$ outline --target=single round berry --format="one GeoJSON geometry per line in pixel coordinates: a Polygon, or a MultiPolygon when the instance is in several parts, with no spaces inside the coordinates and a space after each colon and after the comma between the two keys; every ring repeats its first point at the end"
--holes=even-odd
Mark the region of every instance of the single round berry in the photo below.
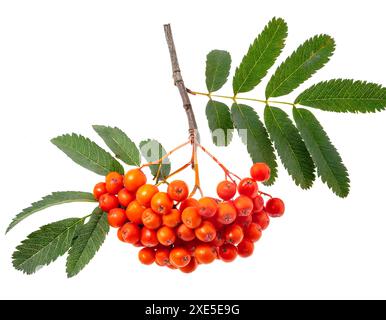
{"type": "Polygon", "coordinates": [[[180,247],[175,247],[177,248],[172,249],[170,253],[169,259],[172,265],[177,268],[182,268],[186,266],[190,263],[191,259],[191,257],[188,251],[184,248],[180,247]]]}
{"type": "Polygon", "coordinates": [[[260,226],[256,223],[252,223],[245,229],[244,234],[244,238],[253,242],[256,242],[261,238],[262,234],[262,230],[260,226]]]}
{"type": "Polygon", "coordinates": [[[142,206],[137,200],[133,200],[126,209],[126,215],[130,222],[137,224],[142,224],[142,215],[146,208],[147,207],[142,206]]]}
{"type": "Polygon", "coordinates": [[[270,177],[270,167],[265,163],[256,163],[251,167],[250,172],[251,177],[256,181],[261,182],[263,182],[268,181],[270,177]]]}
{"type": "Polygon", "coordinates": [[[221,230],[217,230],[216,232],[216,236],[210,244],[214,246],[215,247],[219,247],[223,245],[225,241],[224,231],[223,229],[221,230]]]}
{"type": "Polygon", "coordinates": [[[201,223],[202,219],[199,213],[199,209],[196,207],[187,207],[182,213],[181,218],[183,223],[189,228],[194,229],[198,227],[201,223]]]}
{"type": "Polygon", "coordinates": [[[145,184],[141,186],[140,186],[136,192],[136,200],[142,205],[146,207],[150,207],[151,200],[154,195],[159,192],[158,187],[154,185],[149,184],[145,184]]]}
{"type": "Polygon", "coordinates": [[[189,264],[184,267],[178,269],[184,273],[191,273],[195,271],[197,269],[198,265],[197,260],[195,258],[191,258],[189,264]]]}
{"type": "Polygon", "coordinates": [[[208,197],[204,197],[198,200],[199,204],[199,214],[204,217],[211,217],[215,215],[217,210],[217,202],[212,198],[208,197]]]}
{"type": "Polygon", "coordinates": [[[277,198],[272,198],[267,201],[265,209],[269,216],[274,217],[280,217],[284,214],[285,208],[284,202],[281,199],[277,198]]]}
{"type": "Polygon", "coordinates": [[[238,255],[245,258],[250,256],[253,254],[254,248],[254,243],[248,240],[244,239],[238,246],[237,248],[238,250],[238,255]]]}
{"type": "Polygon", "coordinates": [[[136,192],[138,188],[146,183],[147,179],[145,174],[139,169],[132,169],[127,172],[124,177],[124,185],[126,189],[130,192],[136,192]]]}
{"type": "Polygon", "coordinates": [[[195,239],[195,234],[194,230],[188,227],[184,224],[181,224],[177,229],[177,237],[184,241],[191,241],[195,239]]]}
{"type": "Polygon", "coordinates": [[[228,243],[235,245],[237,245],[242,241],[244,237],[244,233],[242,227],[236,224],[234,224],[227,227],[224,234],[225,238],[225,242],[228,243]]]}
{"type": "Polygon", "coordinates": [[[235,183],[228,181],[224,180],[217,185],[217,193],[220,198],[226,201],[232,199],[236,193],[236,191],[237,187],[235,183]]]}
{"type": "Polygon", "coordinates": [[[99,206],[103,211],[108,212],[112,209],[116,208],[119,206],[119,202],[117,197],[113,195],[109,194],[104,194],[100,196],[99,201],[99,206]]]}
{"type": "Polygon", "coordinates": [[[156,229],[160,227],[162,223],[162,218],[159,214],[155,213],[152,209],[148,208],[142,212],[142,224],[146,227],[150,229],[156,229]]]}
{"type": "Polygon", "coordinates": [[[182,201],[179,207],[180,212],[183,212],[185,208],[190,207],[198,207],[199,205],[199,201],[193,198],[187,198],[186,200],[182,201]]]}
{"type": "Polygon", "coordinates": [[[163,247],[159,247],[161,248],[158,248],[155,255],[155,259],[156,263],[160,266],[165,266],[170,264],[169,256],[170,254],[170,249],[163,247]]]}
{"type": "Polygon", "coordinates": [[[151,202],[151,207],[156,213],[161,214],[167,214],[172,210],[173,206],[173,202],[170,198],[167,193],[163,192],[158,192],[152,197],[151,202]]]}
{"type": "Polygon", "coordinates": [[[172,209],[169,214],[162,215],[162,221],[163,225],[173,228],[177,226],[181,223],[181,212],[177,209],[172,209]]]}
{"type": "Polygon", "coordinates": [[[123,238],[122,230],[123,226],[121,227],[117,230],[117,236],[120,241],[125,242],[123,238]]]}
{"type": "Polygon", "coordinates": [[[114,208],[109,211],[107,215],[107,219],[110,226],[114,228],[119,228],[124,225],[127,220],[125,212],[125,210],[120,208],[114,208]]]}
{"type": "Polygon", "coordinates": [[[153,264],[155,260],[155,253],[154,249],[150,248],[144,248],[139,251],[138,256],[139,259],[142,264],[149,265],[153,264]]]}
{"type": "Polygon", "coordinates": [[[175,241],[176,240],[176,236],[175,231],[171,228],[166,226],[162,226],[164,227],[159,228],[157,232],[157,238],[160,244],[165,245],[163,246],[168,246],[172,245],[175,241]]]}
{"type": "Polygon", "coordinates": [[[140,236],[141,232],[140,228],[136,225],[132,223],[127,223],[121,227],[121,232],[123,241],[128,243],[135,244],[140,240],[140,236]]]}
{"type": "Polygon", "coordinates": [[[217,220],[217,221],[223,224],[230,224],[236,220],[237,214],[236,208],[234,207],[232,203],[228,202],[218,203],[217,220]]]}
{"type": "Polygon", "coordinates": [[[247,196],[243,195],[241,195],[235,199],[233,203],[236,209],[239,216],[249,216],[252,212],[254,205],[252,199],[247,196]]]}
{"type": "Polygon", "coordinates": [[[195,252],[195,257],[199,263],[204,264],[208,264],[213,262],[217,257],[217,252],[215,247],[209,244],[201,244],[196,247],[195,252]]]}
{"type": "Polygon", "coordinates": [[[263,210],[264,208],[264,199],[259,195],[257,195],[253,200],[254,207],[253,210],[255,212],[259,212],[263,210]]]}
{"type": "Polygon", "coordinates": [[[212,223],[208,221],[203,221],[200,226],[195,229],[195,235],[200,241],[207,242],[212,242],[216,237],[216,229],[212,223]]]}
{"type": "Polygon", "coordinates": [[[241,180],[238,185],[238,191],[240,195],[244,195],[248,197],[252,198],[256,197],[258,191],[258,187],[256,182],[251,178],[245,178],[241,180]]]}
{"type": "Polygon", "coordinates": [[[226,244],[222,246],[220,246],[218,251],[219,257],[222,261],[226,262],[230,262],[234,261],[237,257],[238,252],[236,247],[234,245],[230,244],[226,244]]]}
{"type": "Polygon", "coordinates": [[[235,223],[239,225],[244,229],[248,227],[252,222],[252,215],[248,215],[250,216],[238,216],[235,221],[235,223]]]}
{"type": "Polygon", "coordinates": [[[266,211],[262,210],[262,211],[254,213],[253,213],[252,217],[252,221],[260,226],[262,230],[264,230],[269,226],[270,220],[270,219],[266,211]]]}
{"type": "Polygon", "coordinates": [[[107,193],[108,192],[106,188],[106,183],[102,182],[95,184],[93,191],[94,198],[97,200],[99,200],[99,199],[102,195],[107,193]]]}
{"type": "Polygon", "coordinates": [[[173,181],[168,185],[167,192],[170,198],[175,201],[180,202],[186,199],[187,199],[189,193],[189,189],[187,184],[184,181],[180,180],[177,180],[173,181]]]}
{"type": "Polygon", "coordinates": [[[106,177],[106,190],[111,194],[116,195],[123,187],[123,176],[120,174],[116,172],[110,172],[106,177]]]}
{"type": "Polygon", "coordinates": [[[127,189],[123,188],[118,193],[118,198],[120,205],[126,208],[134,199],[135,201],[135,196],[134,194],[129,192],[127,189]]]}
{"type": "Polygon", "coordinates": [[[140,239],[142,244],[146,247],[154,247],[158,245],[159,244],[159,240],[158,242],[156,231],[153,230],[145,227],[143,227],[141,231],[141,237],[140,239]]]}

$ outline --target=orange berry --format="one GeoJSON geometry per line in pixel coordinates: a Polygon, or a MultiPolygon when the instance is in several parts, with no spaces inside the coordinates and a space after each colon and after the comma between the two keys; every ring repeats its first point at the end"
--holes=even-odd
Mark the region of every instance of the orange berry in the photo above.
{"type": "Polygon", "coordinates": [[[157,230],[157,238],[160,244],[165,245],[163,246],[168,246],[172,245],[175,241],[176,240],[176,236],[175,232],[172,228],[165,226],[164,226],[157,230]]]}
{"type": "Polygon", "coordinates": [[[250,241],[245,239],[238,245],[238,255],[245,258],[250,256],[253,254],[254,248],[254,243],[250,241]]]}
{"type": "Polygon", "coordinates": [[[132,169],[127,172],[124,177],[124,185],[129,192],[136,192],[139,187],[145,184],[147,180],[146,175],[140,170],[142,169],[135,168],[137,169],[132,169]]]}
{"type": "Polygon", "coordinates": [[[234,245],[238,245],[243,239],[244,238],[244,234],[243,230],[240,225],[234,224],[227,227],[224,234],[225,236],[225,240],[226,242],[234,245]]]}
{"type": "Polygon", "coordinates": [[[236,191],[237,187],[235,183],[228,181],[224,180],[217,185],[217,193],[220,198],[227,201],[228,200],[230,200],[236,193],[236,191]]]}
{"type": "Polygon", "coordinates": [[[121,227],[117,230],[117,236],[120,241],[125,242],[123,238],[122,229],[123,226],[121,227]]]}
{"type": "Polygon", "coordinates": [[[206,217],[211,217],[215,215],[217,210],[217,202],[212,198],[208,197],[204,197],[198,200],[199,206],[199,212],[201,216],[206,217]]]}
{"type": "Polygon", "coordinates": [[[151,200],[154,195],[159,192],[159,190],[157,186],[149,184],[145,184],[141,186],[140,186],[136,192],[136,200],[142,205],[146,207],[150,207],[151,200]]]}
{"type": "Polygon", "coordinates": [[[270,179],[270,167],[265,163],[256,163],[251,167],[250,172],[251,176],[255,181],[264,182],[270,179]]]}
{"type": "Polygon", "coordinates": [[[142,222],[144,226],[150,229],[156,229],[160,227],[162,223],[162,219],[160,215],[154,212],[151,208],[147,208],[147,209],[143,211],[142,216],[142,222]]]}
{"type": "Polygon", "coordinates": [[[110,226],[114,228],[119,228],[122,226],[123,226],[127,219],[126,217],[125,210],[120,208],[114,208],[109,211],[107,215],[107,219],[110,226]]]}
{"type": "Polygon", "coordinates": [[[177,229],[177,237],[184,241],[191,241],[195,239],[195,232],[184,224],[181,224],[177,229]]]}
{"type": "Polygon", "coordinates": [[[172,210],[173,206],[173,202],[170,198],[167,193],[163,192],[158,192],[152,197],[151,202],[151,207],[155,212],[164,215],[162,214],[167,214],[172,210]]]}
{"type": "Polygon", "coordinates": [[[196,207],[187,207],[182,213],[181,218],[183,223],[189,228],[194,229],[198,227],[201,223],[202,219],[199,213],[199,209],[196,207]]]}
{"type": "Polygon", "coordinates": [[[139,241],[140,237],[141,230],[140,229],[137,225],[131,223],[127,223],[121,227],[121,233],[123,241],[128,243],[135,244],[139,241]]]}
{"type": "Polygon", "coordinates": [[[186,200],[182,201],[179,208],[180,212],[183,212],[185,208],[190,207],[198,207],[199,205],[199,201],[193,198],[187,198],[186,200]]]}
{"type": "Polygon", "coordinates": [[[237,214],[236,208],[234,207],[232,203],[228,202],[225,202],[218,204],[217,219],[220,223],[225,224],[230,224],[236,220],[237,214]]]}
{"type": "Polygon", "coordinates": [[[234,246],[230,244],[226,244],[220,247],[219,248],[219,257],[222,261],[226,262],[230,262],[234,261],[237,257],[238,252],[237,247],[234,246]]]}
{"type": "Polygon", "coordinates": [[[140,205],[138,201],[135,200],[131,202],[126,209],[126,215],[129,220],[133,223],[138,224],[142,224],[142,214],[145,210],[146,209],[144,206],[140,205]]]}
{"type": "Polygon", "coordinates": [[[217,252],[215,247],[208,244],[199,244],[195,250],[195,257],[199,263],[204,264],[208,264],[213,262],[217,257],[217,252]]]}
{"type": "Polygon", "coordinates": [[[177,225],[181,223],[181,212],[177,209],[172,209],[169,214],[162,215],[162,221],[164,225],[173,228],[177,226],[177,225]]]}
{"type": "Polygon", "coordinates": [[[135,198],[134,194],[129,192],[127,189],[123,188],[118,193],[118,199],[121,206],[126,207],[134,200],[135,200],[135,198]]]}
{"type": "Polygon", "coordinates": [[[171,250],[169,258],[171,263],[174,267],[181,268],[182,268],[188,265],[191,260],[191,257],[188,251],[184,248],[180,247],[177,247],[171,250]]]}
{"type": "Polygon", "coordinates": [[[169,256],[170,254],[170,249],[163,247],[159,247],[161,248],[158,248],[155,255],[156,263],[160,266],[165,266],[170,264],[169,256]]]}
{"type": "Polygon", "coordinates": [[[252,218],[253,222],[257,223],[261,228],[263,230],[264,230],[269,226],[270,220],[270,219],[266,211],[265,210],[261,210],[263,211],[253,213],[252,218]]]}
{"type": "Polygon", "coordinates": [[[237,211],[239,216],[247,216],[251,214],[254,207],[254,204],[251,198],[248,197],[243,195],[241,195],[235,199],[233,203],[237,211]]]}
{"type": "Polygon", "coordinates": [[[118,193],[123,187],[123,176],[120,174],[116,172],[110,172],[106,177],[106,189],[109,193],[114,195],[118,193]]]}
{"type": "Polygon", "coordinates": [[[102,182],[95,184],[93,191],[93,194],[96,200],[100,200],[98,199],[104,194],[108,192],[106,188],[106,183],[102,182]]]}
{"type": "Polygon", "coordinates": [[[155,253],[154,249],[150,248],[144,248],[140,250],[138,254],[138,257],[141,263],[147,265],[151,265],[155,260],[155,253]]]}
{"type": "Polygon", "coordinates": [[[173,181],[168,185],[167,192],[170,198],[175,201],[179,202],[184,200],[188,197],[189,191],[188,185],[183,181],[181,180],[176,180],[174,181],[173,181]]]}
{"type": "Polygon", "coordinates": [[[99,206],[103,211],[108,212],[112,209],[116,208],[119,206],[119,202],[117,197],[113,195],[107,193],[102,195],[99,198],[99,206]]]}
{"type": "Polygon", "coordinates": [[[259,212],[263,210],[264,208],[264,199],[259,195],[258,195],[253,199],[254,207],[253,211],[255,212],[259,212]]]}
{"type": "Polygon", "coordinates": [[[285,208],[284,202],[281,199],[277,198],[272,198],[267,201],[265,211],[272,217],[280,217],[284,214],[285,208]]]}
{"type": "Polygon", "coordinates": [[[178,269],[184,273],[191,273],[195,271],[197,269],[198,265],[197,260],[195,258],[191,258],[189,264],[184,267],[178,269]]]}
{"type": "Polygon", "coordinates": [[[158,245],[159,244],[156,233],[154,230],[143,227],[141,231],[141,243],[146,247],[154,247],[158,245]]]}
{"type": "Polygon", "coordinates": [[[241,180],[238,185],[238,191],[240,195],[244,195],[249,197],[252,198],[256,197],[256,196],[258,192],[258,186],[256,182],[251,178],[245,178],[241,180]]]}
{"type": "Polygon", "coordinates": [[[244,233],[245,238],[253,242],[256,242],[261,238],[262,234],[262,230],[260,226],[256,223],[251,223],[246,229],[244,233]]]}
{"type": "Polygon", "coordinates": [[[216,229],[212,223],[208,221],[203,221],[201,225],[197,228],[195,230],[195,235],[197,238],[198,239],[204,242],[209,242],[213,241],[216,237],[216,229]]]}

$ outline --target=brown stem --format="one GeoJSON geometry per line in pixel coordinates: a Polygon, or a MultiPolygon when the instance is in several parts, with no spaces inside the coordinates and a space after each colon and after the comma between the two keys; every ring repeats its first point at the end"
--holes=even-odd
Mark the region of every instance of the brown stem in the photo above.
{"type": "Polygon", "coordinates": [[[164,29],[166,40],[168,45],[171,62],[174,82],[178,89],[183,102],[183,106],[187,115],[189,128],[189,136],[192,143],[194,144],[196,140],[199,140],[197,125],[194,113],[192,107],[181,73],[178,60],[174,42],[170,24],[164,25],[164,29]]]}

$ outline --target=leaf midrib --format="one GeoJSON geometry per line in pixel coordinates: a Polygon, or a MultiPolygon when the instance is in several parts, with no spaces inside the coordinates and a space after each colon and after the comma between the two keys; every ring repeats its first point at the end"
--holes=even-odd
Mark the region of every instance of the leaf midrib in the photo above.
{"type": "MultiPolygon", "coordinates": [[[[110,137],[112,140],[122,152],[122,154],[126,154],[132,163],[134,163],[134,165],[139,166],[140,164],[132,158],[131,153],[129,151],[127,152],[121,147],[119,142],[117,141],[113,135],[110,135],[110,137]]],[[[127,146],[127,141],[121,145],[126,146],[127,146]]],[[[125,133],[121,132],[119,133],[123,134],[125,133]]]]}

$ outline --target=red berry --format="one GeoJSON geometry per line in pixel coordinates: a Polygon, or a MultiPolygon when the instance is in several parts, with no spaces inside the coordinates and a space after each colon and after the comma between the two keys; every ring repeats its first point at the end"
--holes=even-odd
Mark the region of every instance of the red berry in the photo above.
{"type": "Polygon", "coordinates": [[[217,193],[220,198],[226,201],[232,199],[236,193],[236,191],[237,187],[235,183],[228,181],[224,180],[217,185],[217,193]]]}
{"type": "Polygon", "coordinates": [[[156,263],[160,266],[165,266],[170,264],[169,255],[170,255],[170,251],[169,249],[164,247],[159,247],[161,248],[158,248],[155,255],[156,263]]]}
{"type": "Polygon", "coordinates": [[[123,238],[122,229],[122,227],[120,227],[117,231],[117,236],[120,241],[125,242],[123,238]]]}
{"type": "Polygon", "coordinates": [[[160,243],[165,246],[169,246],[173,244],[174,243],[176,239],[176,235],[174,230],[171,228],[166,226],[162,226],[164,227],[159,228],[157,232],[157,238],[160,243]]]}
{"type": "Polygon", "coordinates": [[[250,172],[251,176],[255,181],[264,182],[270,179],[270,167],[265,163],[256,163],[251,167],[250,172]]]}
{"type": "Polygon", "coordinates": [[[171,199],[178,202],[183,201],[188,198],[189,190],[188,186],[184,181],[180,180],[176,180],[171,182],[168,186],[167,191],[168,194],[171,199]]]}
{"type": "Polygon", "coordinates": [[[192,258],[189,263],[189,264],[184,267],[178,269],[184,273],[190,273],[194,272],[197,268],[198,267],[198,263],[196,259],[194,258],[192,258]]]}
{"type": "Polygon", "coordinates": [[[235,221],[235,223],[239,225],[244,229],[248,227],[252,222],[252,215],[248,215],[250,216],[238,216],[235,221]]]}
{"type": "Polygon", "coordinates": [[[118,193],[118,198],[120,205],[126,208],[135,198],[135,195],[129,192],[127,189],[123,188],[118,193]]]}
{"type": "Polygon", "coordinates": [[[266,211],[262,210],[262,211],[254,213],[252,216],[252,221],[256,223],[260,226],[262,230],[264,230],[269,226],[270,220],[270,219],[266,211]]]}
{"type": "Polygon", "coordinates": [[[226,244],[222,246],[220,246],[218,251],[219,253],[219,257],[222,261],[227,262],[231,262],[235,260],[238,254],[237,247],[231,244],[226,244]]]}
{"type": "Polygon", "coordinates": [[[159,244],[159,240],[158,242],[156,231],[143,227],[141,231],[141,237],[140,239],[142,244],[146,247],[154,247],[158,245],[159,244]]]}
{"type": "Polygon", "coordinates": [[[114,208],[109,211],[107,215],[107,219],[110,226],[114,228],[119,228],[124,225],[125,222],[127,221],[126,214],[125,210],[120,208],[114,208]]]}
{"type": "Polygon", "coordinates": [[[193,198],[187,198],[186,200],[182,201],[179,208],[180,212],[183,212],[185,208],[190,207],[198,207],[199,205],[199,201],[193,198]]]}
{"type": "Polygon", "coordinates": [[[260,226],[256,223],[251,223],[246,229],[244,233],[244,238],[253,242],[256,242],[261,238],[262,234],[262,230],[260,226]]]}
{"type": "Polygon", "coordinates": [[[128,243],[135,244],[139,241],[140,237],[141,230],[140,229],[137,225],[131,223],[127,223],[121,227],[121,233],[123,241],[128,243]]]}
{"type": "Polygon", "coordinates": [[[235,199],[233,203],[235,207],[237,210],[239,216],[247,216],[251,214],[254,206],[252,199],[247,196],[243,195],[241,195],[235,199]]]}
{"type": "Polygon", "coordinates": [[[147,265],[151,265],[155,260],[155,253],[154,249],[150,248],[144,248],[140,250],[138,254],[138,257],[141,263],[147,265]]]}
{"type": "Polygon", "coordinates": [[[195,234],[197,238],[198,239],[204,242],[210,242],[214,240],[216,236],[216,229],[214,225],[211,222],[207,221],[203,221],[199,227],[195,229],[195,234]]]}
{"type": "Polygon", "coordinates": [[[242,241],[244,237],[244,233],[242,227],[236,224],[234,224],[229,226],[228,226],[225,231],[225,239],[226,243],[231,243],[229,244],[237,245],[242,241]]]}
{"type": "Polygon", "coordinates": [[[116,208],[119,206],[119,202],[117,197],[113,195],[109,194],[104,194],[100,196],[99,201],[99,206],[103,211],[108,212],[112,209],[116,208]]]}
{"type": "Polygon", "coordinates": [[[120,174],[116,172],[110,172],[106,177],[106,190],[111,194],[116,195],[123,187],[123,176],[120,174]]]}
{"type": "Polygon", "coordinates": [[[157,192],[151,199],[151,207],[153,211],[159,214],[164,215],[162,214],[167,214],[172,210],[173,206],[173,202],[170,198],[168,194],[164,192],[157,192]]]}
{"type": "Polygon", "coordinates": [[[219,230],[216,232],[216,236],[210,244],[216,247],[219,247],[223,245],[225,241],[224,230],[219,230]]]}
{"type": "Polygon", "coordinates": [[[199,263],[204,264],[208,264],[214,261],[217,257],[217,252],[215,247],[210,245],[211,244],[201,244],[196,247],[195,252],[195,257],[199,263]]]}
{"type": "Polygon", "coordinates": [[[232,203],[228,202],[224,202],[219,204],[218,203],[217,221],[223,224],[230,224],[236,220],[237,214],[236,208],[234,207],[232,203]]]}
{"type": "Polygon", "coordinates": [[[264,208],[264,199],[259,195],[258,195],[253,199],[254,207],[253,211],[255,212],[259,212],[263,210],[264,208]]]}
{"type": "Polygon", "coordinates": [[[188,227],[184,224],[181,224],[177,229],[177,237],[184,241],[191,241],[195,239],[195,234],[194,230],[188,227]]]}
{"type": "Polygon", "coordinates": [[[238,191],[240,195],[244,195],[249,197],[252,198],[256,197],[258,191],[258,187],[256,182],[251,178],[243,178],[239,183],[238,187],[238,191]]]}
{"type": "Polygon", "coordinates": [[[266,204],[266,210],[270,217],[280,217],[284,214],[285,208],[284,202],[281,199],[277,198],[272,198],[268,200],[266,204]]]}
{"type": "Polygon", "coordinates": [[[184,248],[180,247],[177,247],[171,250],[169,258],[171,263],[174,267],[181,268],[187,266],[191,260],[191,257],[188,251],[184,248]]]}
{"type": "Polygon", "coordinates": [[[250,256],[252,255],[254,250],[254,246],[253,242],[250,241],[245,239],[238,245],[238,255],[245,258],[250,256]]]}
{"type": "Polygon", "coordinates": [[[103,194],[107,193],[106,184],[107,183],[101,182],[95,185],[93,190],[93,194],[96,200],[100,200],[99,199],[103,194]]]}

